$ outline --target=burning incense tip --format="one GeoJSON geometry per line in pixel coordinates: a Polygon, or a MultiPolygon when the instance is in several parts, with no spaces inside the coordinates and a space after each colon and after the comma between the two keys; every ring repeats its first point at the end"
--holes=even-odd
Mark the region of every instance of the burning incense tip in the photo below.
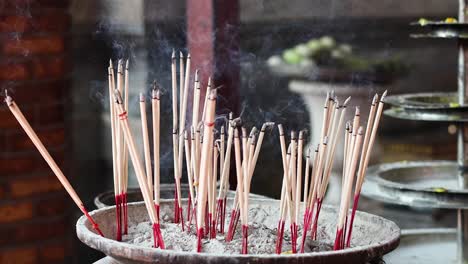
{"type": "Polygon", "coordinates": [[[335,101],[336,107],[334,108],[338,109],[342,107],[339,103],[339,101],[337,97],[335,101]]]}
{"type": "Polygon", "coordinates": [[[140,92],[139,97],[140,102],[145,102],[145,97],[143,93],[141,93],[140,92]]]}
{"type": "Polygon", "coordinates": [[[381,98],[380,101],[383,102],[385,97],[386,97],[387,93],[387,90],[385,90],[384,93],[383,93],[381,98]]]}
{"type": "MultiPolygon", "coordinates": [[[[198,84],[199,80],[199,69],[196,69],[195,74],[195,82],[197,82],[198,84]]],[[[195,88],[200,89],[200,87],[198,86],[195,88]]]]}
{"type": "Polygon", "coordinates": [[[175,58],[176,58],[175,53],[175,49],[173,49],[172,51],[172,55],[171,58],[173,59],[173,63],[175,58]]]}
{"type": "Polygon", "coordinates": [[[233,119],[230,123],[232,127],[239,127],[241,125],[242,121],[240,117],[233,119]]]}
{"type": "Polygon", "coordinates": [[[254,126],[251,131],[249,135],[249,138],[252,138],[255,134],[257,132],[257,128],[254,126]]]}
{"type": "Polygon", "coordinates": [[[261,131],[265,131],[267,129],[272,129],[274,127],[275,123],[273,122],[265,122],[262,126],[261,131]]]}
{"type": "Polygon", "coordinates": [[[282,124],[278,124],[278,128],[280,136],[284,136],[284,130],[282,124]]]}
{"type": "Polygon", "coordinates": [[[361,107],[357,106],[356,105],[355,116],[360,116],[360,108],[361,107]]]}
{"type": "Polygon", "coordinates": [[[179,57],[183,59],[184,57],[184,53],[183,55],[182,51],[179,51],[179,57]]]}
{"type": "Polygon", "coordinates": [[[358,135],[362,135],[363,133],[363,128],[361,125],[358,130],[358,135]]]}
{"type": "Polygon", "coordinates": [[[295,140],[296,138],[296,132],[295,131],[291,131],[291,140],[295,140]]]}
{"type": "Polygon", "coordinates": [[[190,59],[191,57],[190,53],[187,54],[187,59],[190,59]]]}
{"type": "Polygon", "coordinates": [[[212,80],[211,75],[208,79],[208,89],[211,88],[212,82],[212,80]]]}
{"type": "Polygon", "coordinates": [[[129,59],[127,59],[126,62],[126,70],[130,69],[129,68],[129,59]]]}
{"type": "Polygon", "coordinates": [[[345,108],[346,108],[348,104],[351,99],[351,96],[350,96],[344,101],[343,106],[345,108]]]}
{"type": "Polygon", "coordinates": [[[376,93],[374,96],[372,101],[372,105],[375,105],[377,102],[378,98],[378,94],[376,93]]]}
{"type": "Polygon", "coordinates": [[[7,106],[11,106],[13,104],[13,100],[12,97],[9,96],[7,90],[5,90],[5,100],[4,100],[7,105],[7,106]]]}
{"type": "Polygon", "coordinates": [[[217,96],[217,91],[216,89],[212,89],[210,93],[210,95],[209,99],[211,100],[215,100],[217,96]]]}
{"type": "Polygon", "coordinates": [[[315,147],[315,152],[318,153],[320,144],[317,144],[316,149],[315,147]]]}
{"type": "Polygon", "coordinates": [[[120,92],[118,89],[114,89],[114,93],[115,101],[117,104],[122,104],[123,100],[120,92]]]}
{"type": "Polygon", "coordinates": [[[332,100],[337,97],[335,95],[335,90],[332,90],[330,94],[330,100],[332,100]]]}
{"type": "Polygon", "coordinates": [[[323,141],[323,145],[327,145],[328,141],[328,136],[325,136],[323,141]]]}
{"type": "Polygon", "coordinates": [[[112,68],[113,68],[113,66],[112,59],[109,59],[109,67],[112,68]]]}

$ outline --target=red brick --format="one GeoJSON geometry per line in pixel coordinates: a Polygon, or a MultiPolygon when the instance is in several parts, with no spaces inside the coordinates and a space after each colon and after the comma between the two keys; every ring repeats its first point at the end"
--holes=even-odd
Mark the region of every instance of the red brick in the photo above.
{"type": "Polygon", "coordinates": [[[69,71],[65,57],[53,57],[51,58],[37,58],[33,60],[32,65],[32,75],[36,78],[40,79],[41,78],[63,78],[69,71]]]}
{"type": "MultiPolygon", "coordinates": [[[[31,202],[20,202],[22,203],[6,204],[0,205],[0,223],[11,223],[17,221],[29,219],[33,217],[33,207],[31,202]]],[[[0,263],[2,263],[1,260],[0,263]]]]}
{"type": "Polygon", "coordinates": [[[41,261],[41,263],[46,263],[62,261],[62,263],[65,258],[66,254],[66,243],[63,241],[60,242],[48,244],[43,246],[39,252],[41,261]]]}
{"type": "Polygon", "coordinates": [[[30,22],[29,22],[27,17],[23,16],[16,16],[10,15],[12,16],[4,16],[0,17],[0,32],[23,32],[27,31],[30,27],[30,22]]]}
{"type": "Polygon", "coordinates": [[[14,98],[18,105],[22,106],[24,105],[28,105],[32,103],[39,103],[38,97],[40,100],[40,104],[45,104],[56,103],[63,99],[66,91],[70,85],[68,81],[64,80],[60,80],[56,81],[44,81],[26,82],[28,83],[21,82],[13,83],[7,82],[3,85],[0,84],[0,92],[2,88],[7,88],[12,97],[14,98]]]}
{"type": "Polygon", "coordinates": [[[38,194],[52,192],[59,190],[63,188],[60,182],[55,175],[47,175],[49,176],[35,177],[26,178],[18,179],[13,179],[8,183],[9,187],[9,193],[12,198],[18,198],[38,194]]]}
{"type": "Polygon", "coordinates": [[[59,36],[47,35],[49,36],[29,37],[24,37],[16,38],[14,37],[3,39],[2,52],[7,55],[27,55],[48,54],[52,54],[63,53],[65,49],[65,41],[63,36],[59,36]]]}
{"type": "MultiPolygon", "coordinates": [[[[62,127],[58,128],[46,129],[36,129],[36,132],[39,138],[42,142],[46,148],[52,148],[63,145],[65,141],[65,129],[62,127]]],[[[21,132],[8,135],[7,138],[8,151],[18,151],[35,149],[35,146],[27,135],[27,134],[21,131],[21,132]]]]}
{"type": "Polygon", "coordinates": [[[42,105],[36,106],[35,112],[36,114],[36,120],[38,125],[40,126],[46,124],[59,124],[64,123],[65,118],[64,113],[64,105],[62,104],[54,104],[52,105],[42,105]]]}
{"type": "Polygon", "coordinates": [[[13,81],[16,80],[24,80],[28,78],[29,78],[29,73],[28,66],[24,63],[6,62],[2,62],[4,63],[0,63],[0,81],[3,80],[13,81]]]}
{"type": "Polygon", "coordinates": [[[35,206],[34,206],[36,210],[35,215],[39,217],[45,216],[58,215],[64,214],[68,209],[74,205],[72,200],[64,190],[64,191],[56,195],[42,199],[36,202],[35,206]]]}
{"type": "MultiPolygon", "coordinates": [[[[50,172],[50,168],[46,162],[39,153],[38,151],[34,150],[34,151],[23,153],[1,153],[0,160],[0,177],[5,177],[13,175],[24,174],[30,174],[33,172],[50,172]]],[[[59,167],[64,166],[64,157],[63,148],[58,148],[57,150],[53,150],[49,149],[51,155],[57,163],[59,167]]]]}
{"type": "Polygon", "coordinates": [[[52,239],[65,236],[68,223],[68,219],[64,218],[56,218],[51,221],[44,222],[38,223],[22,223],[18,225],[12,226],[8,226],[0,227],[0,234],[3,234],[0,237],[0,246],[9,245],[13,245],[24,242],[43,241],[48,239],[52,239]]]}
{"type": "Polygon", "coordinates": [[[11,248],[4,250],[0,251],[0,263],[5,264],[19,264],[17,263],[26,264],[34,264],[38,263],[38,251],[36,247],[34,246],[25,246],[27,247],[15,248],[11,248]]]}
{"type": "Polygon", "coordinates": [[[29,32],[63,32],[67,31],[70,27],[70,17],[67,13],[63,12],[58,12],[56,11],[48,12],[43,11],[39,13],[34,13],[30,15],[21,15],[17,14],[0,16],[0,32],[18,32],[22,33],[29,32]]]}
{"type": "Polygon", "coordinates": [[[37,160],[36,155],[30,155],[30,157],[1,157],[0,160],[0,175],[4,176],[8,175],[25,173],[29,173],[35,170],[37,162],[37,160]]]}

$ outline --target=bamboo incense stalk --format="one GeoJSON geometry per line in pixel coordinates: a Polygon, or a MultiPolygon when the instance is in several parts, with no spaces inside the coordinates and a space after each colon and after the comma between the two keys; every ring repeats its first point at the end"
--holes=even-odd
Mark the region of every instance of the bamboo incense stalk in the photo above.
{"type": "Polygon", "coordinates": [[[334,125],[332,131],[332,139],[331,146],[329,149],[329,154],[327,162],[325,163],[326,165],[324,174],[325,176],[324,184],[322,184],[321,189],[319,195],[320,198],[323,198],[326,192],[328,185],[331,173],[332,168],[334,163],[334,159],[336,147],[337,145],[339,132],[341,129],[346,112],[347,105],[350,99],[350,97],[347,98],[341,108],[342,108],[339,119],[337,120],[338,124],[334,125]]]}
{"type": "Polygon", "coordinates": [[[211,94],[212,86],[212,78],[210,77],[209,76],[208,81],[207,88],[205,94],[205,98],[203,108],[202,117],[201,121],[205,120],[206,109],[209,96],[210,92],[211,94]]]}
{"type": "MultiPolygon", "coordinates": [[[[179,97],[179,103],[180,101],[179,110],[179,115],[182,116],[183,108],[183,99],[185,95],[184,83],[185,81],[185,64],[184,55],[180,50],[179,53],[179,92],[180,90],[179,97]]],[[[186,119],[179,118],[180,123],[179,127],[181,130],[186,126],[184,125],[185,121],[181,121],[186,119]]]]}
{"type": "Polygon", "coordinates": [[[140,110],[142,129],[143,146],[144,150],[144,156],[146,172],[147,181],[151,196],[151,198],[154,191],[153,188],[153,182],[151,162],[150,145],[149,141],[149,137],[148,126],[147,121],[145,96],[141,92],[139,96],[140,98],[140,110]]]}
{"type": "Polygon", "coordinates": [[[113,180],[114,184],[114,193],[117,201],[117,197],[120,193],[119,194],[118,183],[118,173],[116,169],[117,167],[117,160],[116,137],[115,111],[114,104],[112,98],[112,94],[114,89],[113,82],[114,80],[113,75],[112,60],[110,60],[110,65],[108,69],[109,95],[109,109],[111,125],[111,129],[112,161],[113,180]]]}
{"type": "Polygon", "coordinates": [[[155,81],[153,85],[152,96],[152,112],[153,134],[153,146],[154,180],[154,188],[153,186],[154,194],[155,204],[157,215],[159,220],[160,213],[159,215],[160,201],[160,91],[155,81]]]}
{"type": "Polygon", "coordinates": [[[215,118],[216,94],[216,90],[213,90],[210,94],[209,99],[207,105],[206,115],[204,123],[204,127],[203,136],[204,143],[202,146],[200,168],[199,188],[197,200],[197,228],[198,226],[197,235],[198,239],[197,246],[197,252],[201,252],[202,248],[201,240],[204,234],[203,227],[207,197],[208,185],[208,174],[210,163],[210,153],[212,152],[213,136],[213,130],[215,118]]]}
{"type": "Polygon", "coordinates": [[[345,221],[349,207],[350,198],[353,184],[354,176],[356,171],[358,158],[359,158],[359,152],[362,141],[363,128],[359,127],[357,134],[352,135],[356,138],[351,140],[355,145],[351,147],[353,151],[351,154],[352,158],[350,160],[349,168],[346,173],[347,173],[344,179],[346,181],[345,188],[342,192],[338,222],[337,227],[337,231],[334,246],[334,250],[338,250],[343,248],[343,237],[344,231],[345,221]]]}
{"type": "Polygon", "coordinates": [[[98,225],[94,220],[89,214],[81,200],[57,164],[45,147],[27,120],[24,116],[20,109],[13,99],[5,92],[5,102],[9,109],[16,119],[33,143],[49,166],[72,199],[79,208],[88,219],[92,225],[93,228],[99,235],[104,236],[100,229],[98,225]]]}
{"type": "MultiPolygon", "coordinates": [[[[126,145],[124,142],[123,146],[123,150],[122,181],[122,186],[123,192],[122,196],[123,212],[123,233],[126,234],[128,233],[128,204],[127,200],[128,178],[128,150],[126,145]]],[[[128,104],[129,106],[129,95],[130,97],[129,88],[129,61],[127,58],[125,66],[124,87],[125,92],[124,97],[124,103],[125,109],[129,109],[128,104]]]]}
{"type": "Polygon", "coordinates": [[[161,233],[160,228],[159,221],[155,207],[152,200],[150,190],[145,173],[144,167],[141,160],[138,152],[134,142],[133,136],[128,123],[127,113],[123,106],[122,98],[119,91],[115,89],[115,102],[119,115],[119,122],[121,126],[129,152],[131,160],[135,170],[137,178],[143,197],[149,216],[153,225],[154,244],[164,250],[164,244],[161,233]]]}
{"type": "MultiPolygon", "coordinates": [[[[242,166],[241,155],[241,149],[240,145],[238,129],[236,127],[234,130],[234,141],[235,159],[236,169],[237,187],[239,191],[239,195],[237,196],[239,201],[238,203],[241,207],[240,212],[240,218],[243,225],[245,217],[244,216],[245,212],[242,207],[244,204],[244,200],[243,202],[244,197],[242,193],[244,188],[243,183],[244,185],[244,181],[243,177],[244,177],[242,166]]],[[[243,248],[242,251],[244,250],[243,248]]]]}
{"type": "Polygon", "coordinates": [[[199,120],[199,111],[200,111],[199,107],[200,101],[200,88],[199,75],[199,71],[198,68],[195,72],[195,79],[193,95],[193,100],[192,107],[193,105],[192,114],[192,125],[195,129],[198,124],[199,120]]]}
{"type": "Polygon", "coordinates": [[[351,238],[353,225],[354,221],[354,217],[357,209],[361,190],[368,164],[378,128],[384,104],[384,100],[388,91],[385,91],[380,99],[379,104],[376,111],[375,103],[378,99],[378,95],[375,95],[372,104],[370,112],[367,126],[366,131],[365,142],[368,135],[368,130],[372,127],[368,141],[364,143],[363,150],[361,154],[361,161],[359,165],[358,173],[354,195],[354,199],[350,222],[349,226],[349,230],[347,236],[346,246],[349,247],[351,238]],[[371,121],[374,117],[375,115],[375,118],[372,123],[371,121]],[[362,155],[365,153],[364,158],[362,155]]]}

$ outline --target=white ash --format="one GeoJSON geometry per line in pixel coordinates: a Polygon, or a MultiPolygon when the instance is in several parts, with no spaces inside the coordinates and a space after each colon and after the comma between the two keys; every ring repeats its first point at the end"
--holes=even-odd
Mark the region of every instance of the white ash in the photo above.
{"type": "MultiPolygon", "coordinates": [[[[269,212],[257,205],[253,205],[249,210],[249,218],[253,222],[249,222],[248,251],[249,254],[275,254],[277,232],[276,228],[277,222],[270,216],[276,212],[269,212]]],[[[194,225],[192,225],[189,233],[186,228],[183,233],[180,224],[171,223],[172,218],[169,211],[165,210],[161,212],[162,219],[161,226],[161,230],[166,249],[175,251],[196,252],[197,240],[196,230],[194,225]]],[[[223,234],[217,234],[216,239],[209,239],[207,234],[203,240],[203,246],[202,250],[204,253],[227,254],[238,254],[241,252],[242,244],[241,222],[239,221],[235,235],[232,241],[226,242],[223,234]]],[[[123,235],[123,242],[149,247],[153,247],[153,237],[152,226],[149,221],[139,223],[131,222],[129,226],[128,235],[123,235]]],[[[311,241],[308,236],[305,250],[306,252],[331,250],[330,246],[311,241]]],[[[282,251],[286,252],[291,250],[291,239],[288,226],[285,226],[284,238],[282,247],[282,251]]],[[[301,240],[301,229],[298,233],[297,249],[300,250],[301,240]]],[[[227,212],[225,234],[227,232],[230,216],[227,212]]]]}

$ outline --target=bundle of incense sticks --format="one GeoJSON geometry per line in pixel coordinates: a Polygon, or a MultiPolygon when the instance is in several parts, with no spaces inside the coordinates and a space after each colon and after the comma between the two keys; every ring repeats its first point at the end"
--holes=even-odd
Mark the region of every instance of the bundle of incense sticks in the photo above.
{"type": "Polygon", "coordinates": [[[72,199],[79,208],[88,219],[92,225],[93,228],[99,235],[104,236],[100,229],[98,225],[94,220],[89,214],[83,203],[59,167],[35,132],[27,120],[18,106],[12,98],[7,93],[5,90],[5,102],[9,109],[16,119],[33,143],[52,170],[58,179],[72,199]]]}
{"type": "Polygon", "coordinates": [[[175,52],[173,49],[171,60],[172,93],[173,132],[173,148],[174,168],[175,190],[174,213],[174,223],[181,223],[182,229],[184,231],[184,220],[182,211],[181,194],[181,182],[183,162],[183,155],[185,139],[184,136],[186,116],[188,100],[188,95],[190,79],[191,58],[189,53],[185,62],[183,52],[179,52],[179,86],[177,86],[177,62],[175,52]],[[179,95],[179,104],[178,104],[178,93],[179,95]]]}
{"type": "Polygon", "coordinates": [[[242,254],[247,254],[248,240],[248,218],[249,198],[251,183],[265,134],[266,130],[273,127],[274,123],[270,122],[265,122],[257,135],[257,129],[253,127],[248,138],[246,136],[246,129],[242,127],[242,151],[241,148],[238,129],[234,127],[234,123],[231,126],[229,138],[231,138],[231,131],[234,131],[234,143],[237,181],[237,185],[236,197],[233,204],[233,211],[231,215],[231,219],[228,232],[226,237],[226,241],[232,240],[235,232],[238,220],[240,218],[242,225],[242,254]]]}
{"type": "MultiPolygon", "coordinates": [[[[299,132],[299,139],[296,138],[296,132],[292,131],[291,134],[291,141],[287,151],[284,131],[282,125],[278,125],[280,137],[280,141],[284,172],[280,206],[280,218],[278,223],[278,227],[276,247],[276,253],[281,253],[285,222],[288,211],[289,213],[291,238],[292,244],[292,253],[297,253],[298,221],[301,207],[302,177],[302,157],[304,142],[305,130],[299,132]]],[[[306,175],[308,169],[306,165],[306,175]]]]}
{"type": "MultiPolygon", "coordinates": [[[[386,96],[387,92],[386,90],[382,95],[379,102],[377,107],[378,95],[376,94],[372,102],[369,115],[362,147],[358,172],[355,186],[354,195],[354,200],[347,234],[346,235],[346,247],[350,247],[350,243],[352,234],[354,219],[358,204],[361,190],[364,180],[370,157],[375,140],[380,121],[380,120],[384,105],[384,100],[386,96]]],[[[344,213],[348,213],[347,209],[344,213]]]]}
{"type": "MultiPolygon", "coordinates": [[[[110,104],[111,135],[112,145],[112,157],[114,188],[116,211],[116,240],[120,241],[122,237],[122,234],[127,234],[128,230],[127,199],[128,177],[128,151],[124,139],[122,128],[118,124],[118,118],[114,104],[111,96],[109,96],[110,104]]],[[[117,78],[115,75],[112,60],[110,60],[108,70],[108,79],[109,95],[113,94],[113,92],[116,88],[122,94],[124,94],[124,105],[126,109],[128,109],[129,93],[129,67],[128,59],[124,67],[123,60],[119,60],[117,70],[117,78]]]]}
{"type": "MultiPolygon", "coordinates": [[[[280,206],[280,215],[277,234],[276,253],[280,254],[282,250],[282,244],[285,223],[288,217],[291,225],[292,253],[296,252],[297,229],[300,206],[301,188],[303,192],[302,200],[304,205],[303,226],[300,252],[303,253],[306,239],[309,229],[312,239],[316,239],[318,222],[321,206],[326,192],[334,161],[336,146],[341,134],[346,108],[351,98],[346,99],[342,106],[333,94],[327,94],[324,106],[322,127],[320,141],[312,156],[310,150],[307,151],[306,162],[304,173],[304,183],[301,187],[302,169],[302,146],[303,134],[299,133],[299,137],[297,141],[295,131],[291,132],[291,142],[287,148],[286,144],[285,133],[282,126],[278,125],[284,172],[280,206]]],[[[353,221],[358,202],[361,189],[383,108],[383,98],[387,95],[385,91],[377,108],[377,95],[373,98],[365,135],[363,140],[364,129],[359,126],[360,120],[360,108],[356,107],[354,119],[346,124],[344,140],[343,178],[340,209],[338,218],[336,239],[334,247],[335,250],[344,248],[345,242],[349,247],[351,237],[353,221]],[[359,167],[355,187],[354,203],[349,222],[347,222],[350,197],[359,159],[359,167]]]]}
{"type": "Polygon", "coordinates": [[[122,98],[119,89],[114,89],[115,107],[119,122],[124,137],[124,141],[127,145],[132,163],[136,173],[137,178],[149,216],[150,220],[152,224],[154,240],[154,247],[159,247],[163,250],[165,248],[160,228],[159,220],[155,205],[154,205],[150,186],[147,179],[144,166],[140,158],[140,156],[136,147],[134,139],[128,123],[128,113],[124,107],[122,98]]]}

